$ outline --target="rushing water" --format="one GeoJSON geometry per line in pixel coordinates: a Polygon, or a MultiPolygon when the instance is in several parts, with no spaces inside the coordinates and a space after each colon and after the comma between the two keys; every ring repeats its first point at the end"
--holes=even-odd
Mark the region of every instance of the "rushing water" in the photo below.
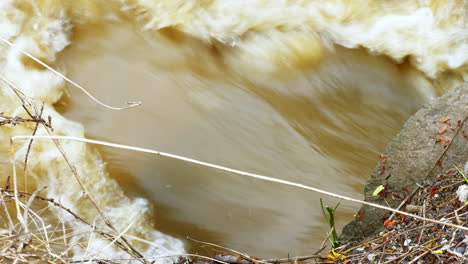
{"type": "MultiPolygon", "coordinates": [[[[46,114],[52,115],[57,134],[81,136],[144,147],[181,155],[229,167],[305,184],[355,198],[361,198],[362,187],[385,145],[397,132],[407,118],[432,97],[466,76],[467,55],[463,53],[463,12],[451,12],[451,19],[443,14],[463,7],[463,2],[420,1],[407,6],[392,5],[379,1],[364,1],[357,6],[352,2],[279,1],[267,6],[261,1],[254,1],[244,10],[245,1],[158,1],[159,5],[144,1],[117,1],[104,5],[98,1],[84,1],[80,4],[45,0],[43,5],[31,5],[26,1],[6,1],[0,8],[6,22],[2,37],[16,39],[15,44],[66,71],[68,77],[82,85],[105,103],[118,105],[125,101],[143,100],[142,106],[122,111],[106,110],[70,85],[64,92],[62,80],[20,56],[14,49],[3,49],[0,54],[4,60],[2,72],[30,95],[47,103],[46,114]],[[444,38],[440,43],[432,42],[431,37],[444,38]],[[28,21],[23,14],[36,14],[28,21]],[[358,9],[368,2],[368,9],[358,9]]],[[[186,236],[219,244],[262,257],[308,254],[321,243],[327,230],[319,204],[320,197],[331,205],[338,201],[316,194],[155,156],[108,148],[99,148],[100,156],[95,150],[77,143],[67,143],[65,149],[108,215],[123,229],[131,223],[136,223],[129,233],[139,235],[157,244],[148,254],[183,253],[181,242],[186,236]]],[[[50,185],[49,193],[88,217],[95,217],[67,169],[50,143],[36,142],[30,161],[30,174],[37,184],[50,185]]],[[[22,110],[12,94],[2,87],[3,111],[14,114],[22,110]]],[[[351,220],[358,205],[344,203],[339,207],[338,227],[351,220]]],[[[19,126],[15,131],[2,129],[0,136],[31,133],[28,128],[19,126]]],[[[2,143],[3,168],[8,169],[6,142],[2,143]]],[[[197,244],[188,243],[185,248],[203,252],[197,244]]],[[[24,145],[19,152],[24,156],[24,145]]]]}

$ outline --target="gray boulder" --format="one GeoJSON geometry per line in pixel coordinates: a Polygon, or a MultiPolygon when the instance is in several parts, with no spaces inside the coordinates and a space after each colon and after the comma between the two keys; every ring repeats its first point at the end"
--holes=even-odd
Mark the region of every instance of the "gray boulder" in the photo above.
{"type": "MultiPolygon", "coordinates": [[[[365,187],[365,200],[384,205],[388,204],[394,208],[402,202],[401,198],[392,199],[392,194],[385,197],[371,195],[379,185],[387,186],[387,193],[394,193],[403,197],[408,195],[408,188],[411,192],[416,189],[418,184],[430,183],[436,180],[437,176],[456,166],[463,168],[468,159],[468,138],[465,133],[468,133],[468,83],[466,82],[453,90],[431,103],[424,106],[407,121],[400,132],[387,146],[383,155],[388,159],[384,162],[380,161],[372,173],[365,187]],[[436,140],[436,133],[443,132],[446,124],[450,125],[445,133],[440,133],[436,140]],[[450,116],[450,120],[443,122],[439,119],[450,116]]],[[[383,222],[382,217],[389,212],[363,205],[357,215],[365,215],[361,220],[357,219],[345,226],[340,237],[342,243],[356,242],[372,235],[383,228],[383,222]]]]}

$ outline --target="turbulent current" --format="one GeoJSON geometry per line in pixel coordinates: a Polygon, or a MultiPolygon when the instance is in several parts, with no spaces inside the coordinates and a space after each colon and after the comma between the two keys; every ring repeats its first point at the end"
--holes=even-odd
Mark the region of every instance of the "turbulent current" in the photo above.
{"type": "MultiPolygon", "coordinates": [[[[0,114],[27,117],[17,93],[23,94],[51,120],[54,135],[84,137],[159,150],[238,169],[305,184],[360,199],[362,187],[385,145],[397,132],[407,118],[426,102],[468,79],[468,8],[465,0],[439,0],[399,1],[369,0],[290,1],[282,0],[82,0],[1,0],[0,5],[0,81],[0,114]],[[143,101],[141,106],[119,111],[104,108],[56,74],[25,55],[21,51],[28,52],[64,74],[106,104],[120,106],[127,101],[143,101]],[[15,92],[6,80],[19,90],[15,92]]],[[[320,245],[328,230],[320,208],[319,198],[331,205],[339,201],[313,193],[251,179],[157,156],[68,141],[60,141],[65,153],[102,212],[146,256],[179,254],[205,250],[185,237],[212,242],[260,257],[280,257],[310,253],[320,245]]],[[[15,140],[18,189],[32,191],[46,185],[44,193],[99,226],[103,222],[53,141],[41,139],[33,141],[26,171],[22,170],[28,145],[24,140],[15,140]]],[[[82,232],[86,228],[58,209],[50,208],[44,219],[52,227],[57,216],[70,228],[69,243],[80,244],[73,251],[73,256],[100,257],[129,257],[98,236],[82,232]]],[[[12,135],[32,135],[35,125],[0,125],[0,182],[12,175],[9,140],[12,135]]],[[[351,220],[358,204],[342,203],[338,210],[338,227],[351,220]]],[[[49,135],[43,127],[38,128],[36,135],[49,135]]]]}

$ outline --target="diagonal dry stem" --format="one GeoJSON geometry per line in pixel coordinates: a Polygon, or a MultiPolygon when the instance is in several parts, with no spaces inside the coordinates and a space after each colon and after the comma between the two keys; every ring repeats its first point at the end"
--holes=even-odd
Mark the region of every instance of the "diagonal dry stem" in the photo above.
{"type": "Polygon", "coordinates": [[[109,109],[114,110],[122,110],[130,108],[141,105],[141,102],[127,102],[125,106],[121,107],[114,107],[106,104],[102,102],[93,96],[93,95],[80,85],[70,79],[39,59],[27,52],[22,50],[17,47],[11,42],[4,38],[0,37],[0,41],[1,41],[5,43],[11,47],[16,49],[31,59],[38,63],[52,72],[65,80],[69,83],[81,90],[84,93],[92,100],[102,106],[109,109]]]}
{"type": "Polygon", "coordinates": [[[173,154],[158,151],[144,148],[101,141],[77,137],[63,136],[30,136],[27,135],[23,136],[13,136],[10,140],[23,139],[29,139],[33,138],[38,139],[69,140],[117,148],[141,152],[148,153],[170,158],[184,161],[232,173],[265,181],[277,183],[303,189],[319,193],[336,198],[361,204],[370,206],[376,208],[385,210],[414,218],[433,223],[456,228],[468,231],[468,227],[457,225],[451,223],[423,217],[385,206],[341,195],[302,184],[253,173],[243,171],[222,166],[173,154]]]}

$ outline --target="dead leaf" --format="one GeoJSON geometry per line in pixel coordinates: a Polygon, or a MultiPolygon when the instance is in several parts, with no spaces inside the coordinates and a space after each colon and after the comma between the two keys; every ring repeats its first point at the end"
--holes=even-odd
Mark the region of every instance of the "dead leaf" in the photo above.
{"type": "Polygon", "coordinates": [[[440,119],[439,118],[439,122],[443,123],[451,119],[449,118],[451,117],[447,116],[445,117],[444,117],[440,119]]]}
{"type": "Polygon", "coordinates": [[[449,127],[449,125],[448,124],[444,124],[443,126],[439,128],[438,133],[440,134],[444,134],[447,130],[449,127]]]}
{"type": "Polygon", "coordinates": [[[402,190],[406,191],[407,193],[411,193],[411,190],[410,189],[406,187],[402,187],[402,190]]]}
{"type": "Polygon", "coordinates": [[[365,214],[365,211],[362,211],[359,216],[358,219],[358,221],[360,221],[364,218],[365,214]]]}
{"type": "Polygon", "coordinates": [[[447,142],[450,142],[452,139],[452,137],[447,136],[443,136],[443,140],[447,142]]]}
{"type": "Polygon", "coordinates": [[[387,157],[382,155],[381,155],[379,159],[381,161],[379,162],[385,163],[387,161],[387,157]]]}
{"type": "Polygon", "coordinates": [[[383,174],[385,171],[385,167],[386,169],[385,165],[382,165],[379,170],[379,174],[383,174]]]}
{"type": "Polygon", "coordinates": [[[399,195],[395,193],[392,193],[392,197],[395,198],[403,200],[406,198],[402,197],[399,195]]]}
{"type": "Polygon", "coordinates": [[[467,137],[467,135],[466,131],[463,131],[461,132],[464,137],[467,137]]]}
{"type": "Polygon", "coordinates": [[[420,206],[415,205],[411,204],[407,204],[409,205],[406,205],[406,211],[411,213],[415,213],[420,212],[420,211],[422,207],[420,206]]]}
{"type": "Polygon", "coordinates": [[[334,255],[330,252],[328,253],[326,253],[326,257],[331,260],[335,260],[336,259],[334,255]]]}

